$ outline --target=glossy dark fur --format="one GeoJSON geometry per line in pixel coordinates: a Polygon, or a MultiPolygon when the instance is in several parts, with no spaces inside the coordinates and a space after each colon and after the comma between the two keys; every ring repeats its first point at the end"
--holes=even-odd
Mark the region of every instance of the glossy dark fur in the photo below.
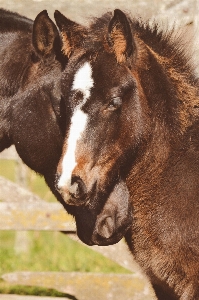
{"type": "MultiPolygon", "coordinates": [[[[85,186],[87,206],[92,210],[100,209],[104,204],[99,195],[109,193],[120,178],[125,180],[130,194],[133,216],[132,225],[125,238],[133,255],[150,279],[159,300],[199,300],[199,143],[199,108],[198,83],[194,75],[195,71],[183,49],[181,41],[171,33],[162,33],[156,24],[152,27],[127,17],[117,9],[114,15],[108,14],[97,20],[87,29],[83,28],[67,19],[56,11],[55,18],[63,38],[63,52],[70,57],[70,62],[62,76],[62,94],[71,112],[78,104],[80,94],[76,95],[70,91],[75,72],[86,60],[91,64],[94,83],[89,99],[82,110],[88,115],[87,126],[77,145],[76,152],[77,164],[72,174],[80,179],[85,186]],[[97,180],[94,171],[97,167],[98,174],[97,180]],[[88,166],[92,161],[92,167],[88,170],[88,166]]],[[[82,226],[82,235],[84,231],[84,213],[78,219],[82,226]]],[[[89,243],[89,235],[84,240],[89,243]]],[[[59,166],[58,175],[62,172],[59,166]]]]}

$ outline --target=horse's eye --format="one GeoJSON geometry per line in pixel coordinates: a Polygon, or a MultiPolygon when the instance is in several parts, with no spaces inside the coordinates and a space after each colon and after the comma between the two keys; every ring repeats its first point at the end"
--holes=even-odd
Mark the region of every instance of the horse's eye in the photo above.
{"type": "Polygon", "coordinates": [[[108,106],[108,110],[113,111],[119,108],[122,104],[122,99],[120,97],[116,97],[114,98],[109,102],[108,106]]]}

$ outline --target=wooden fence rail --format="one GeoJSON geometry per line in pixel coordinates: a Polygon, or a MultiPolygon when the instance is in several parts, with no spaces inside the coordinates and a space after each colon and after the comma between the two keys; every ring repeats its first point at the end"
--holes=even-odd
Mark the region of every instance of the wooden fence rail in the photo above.
{"type": "MultiPolygon", "coordinates": [[[[106,247],[93,246],[89,248],[102,254],[106,257],[116,262],[131,271],[133,274],[113,274],[70,272],[16,272],[2,275],[1,279],[10,284],[19,285],[52,288],[70,295],[70,297],[64,299],[89,300],[119,300],[123,299],[128,300],[150,300],[155,299],[150,285],[143,276],[138,267],[133,261],[132,257],[128,251],[125,243],[122,241],[117,244],[106,247]]],[[[72,217],[70,217],[59,203],[50,203],[41,199],[24,188],[14,183],[9,181],[0,176],[0,230],[39,230],[60,231],[70,235],[69,237],[81,243],[77,237],[75,223],[72,217]]],[[[0,295],[0,300],[17,300],[22,299],[27,300],[31,299],[48,300],[49,297],[21,296],[15,295],[0,295]]],[[[53,300],[51,296],[50,299],[53,300]]]]}

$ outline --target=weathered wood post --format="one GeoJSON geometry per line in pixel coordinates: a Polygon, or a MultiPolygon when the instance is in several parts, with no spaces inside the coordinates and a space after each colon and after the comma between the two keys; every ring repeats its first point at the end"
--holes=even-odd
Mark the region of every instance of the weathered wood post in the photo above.
{"type": "MultiPolygon", "coordinates": [[[[16,231],[14,247],[16,255],[17,254],[26,253],[29,251],[30,247],[30,237],[28,231],[16,231]]],[[[20,185],[22,187],[27,188],[27,182],[28,178],[27,177],[28,169],[22,161],[19,156],[18,156],[16,160],[16,183],[20,185]]]]}

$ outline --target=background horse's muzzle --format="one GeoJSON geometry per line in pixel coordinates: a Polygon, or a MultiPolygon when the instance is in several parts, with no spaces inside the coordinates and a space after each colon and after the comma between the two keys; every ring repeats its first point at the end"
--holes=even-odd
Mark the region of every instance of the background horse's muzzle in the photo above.
{"type": "Polygon", "coordinates": [[[78,217],[76,217],[77,231],[79,238],[85,243],[89,245],[108,245],[116,243],[123,237],[128,229],[132,224],[132,211],[131,204],[129,200],[129,193],[125,183],[121,181],[116,184],[100,213],[95,217],[91,214],[90,216],[85,213],[79,213],[78,217]]]}
{"type": "Polygon", "coordinates": [[[131,215],[130,213],[126,218],[121,221],[123,222],[121,222],[116,219],[114,220],[112,217],[108,216],[103,219],[104,220],[99,220],[97,225],[92,236],[92,244],[103,246],[114,244],[118,242],[123,238],[125,234],[132,224],[132,220],[131,215]]]}

